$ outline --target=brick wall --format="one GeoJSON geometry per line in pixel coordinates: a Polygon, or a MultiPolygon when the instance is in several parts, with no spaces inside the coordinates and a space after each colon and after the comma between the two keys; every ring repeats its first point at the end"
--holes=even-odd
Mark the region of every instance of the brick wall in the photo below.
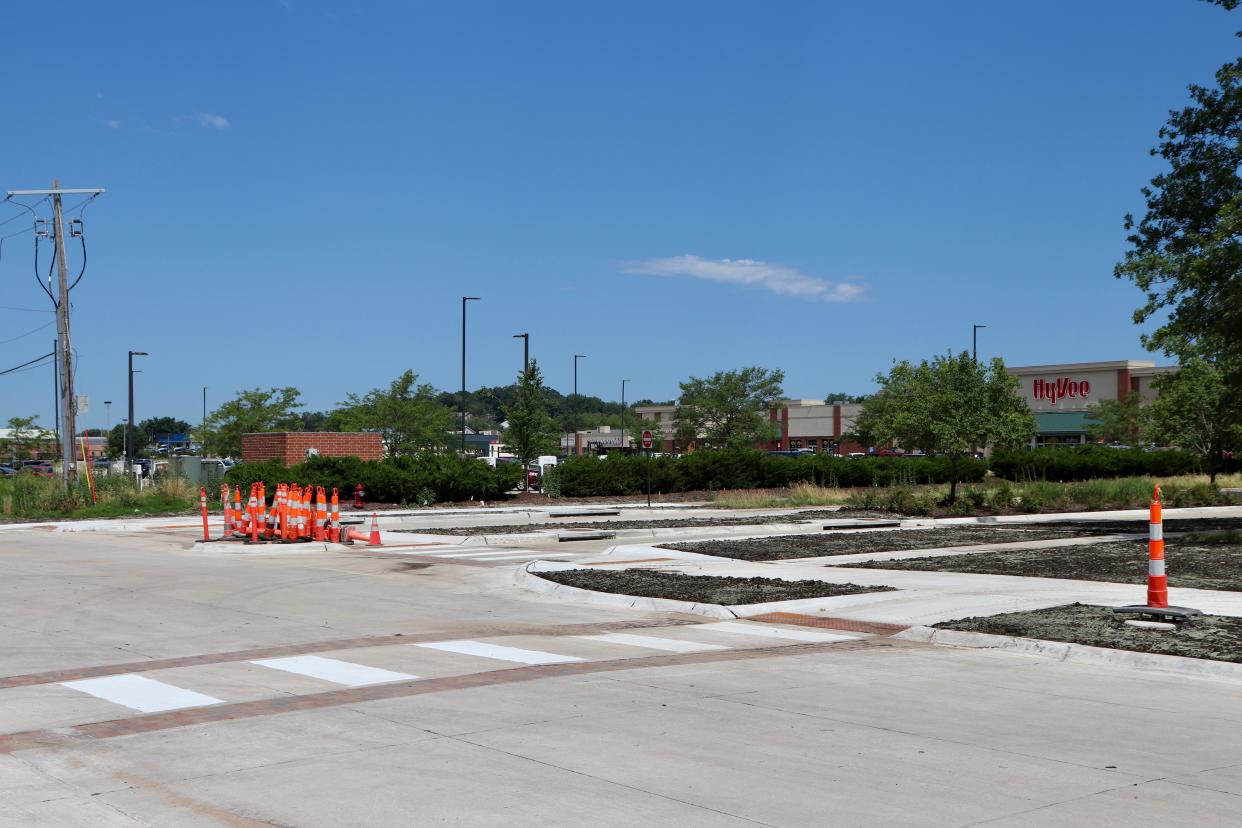
{"type": "Polygon", "coordinates": [[[365,460],[378,460],[383,458],[382,434],[366,432],[357,433],[314,432],[270,432],[243,435],[242,461],[247,462],[271,459],[279,459],[288,466],[303,462],[307,456],[307,449],[315,448],[321,456],[338,457],[355,456],[365,460]]]}

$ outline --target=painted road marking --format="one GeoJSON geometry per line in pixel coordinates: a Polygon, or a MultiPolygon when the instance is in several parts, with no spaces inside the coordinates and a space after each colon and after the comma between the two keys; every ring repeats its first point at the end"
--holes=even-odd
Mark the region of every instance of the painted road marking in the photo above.
{"type": "Polygon", "coordinates": [[[560,655],[541,651],[510,647],[471,640],[457,640],[414,644],[414,646],[462,654],[515,662],[531,665],[553,664],[583,661],[578,657],[560,655]]]}
{"type": "Polygon", "coordinates": [[[343,685],[354,687],[400,681],[417,680],[418,676],[312,655],[302,655],[283,658],[256,660],[250,663],[265,667],[311,677],[343,685]]]}
{"type": "Polygon", "coordinates": [[[145,713],[159,712],[191,707],[220,704],[222,700],[134,674],[120,675],[65,682],[64,686],[113,703],[145,713]]]}
{"type": "Polygon", "coordinates": [[[717,622],[698,625],[696,629],[725,633],[758,636],[804,642],[827,642],[848,640],[856,637],[854,636],[805,630],[795,630],[763,625],[753,625],[742,622],[717,622]]]}
{"type": "Polygon", "coordinates": [[[463,553],[459,552],[449,553],[436,553],[434,557],[455,558],[471,558],[479,560],[489,560],[503,558],[540,556],[547,557],[570,557],[579,553],[547,553],[530,550],[525,551],[510,549],[503,549],[484,552],[475,552],[463,553]]]}
{"type": "Polygon", "coordinates": [[[616,633],[609,634],[582,636],[576,637],[587,640],[682,653],[729,649],[725,645],[701,643],[689,641],[630,634],[616,633]]]}

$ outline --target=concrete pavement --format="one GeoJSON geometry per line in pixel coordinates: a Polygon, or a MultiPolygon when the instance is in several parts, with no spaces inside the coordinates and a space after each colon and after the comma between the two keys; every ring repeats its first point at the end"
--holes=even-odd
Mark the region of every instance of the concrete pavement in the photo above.
{"type": "MultiPolygon", "coordinates": [[[[192,533],[166,529],[75,533],[15,529],[0,535],[0,826],[17,825],[597,825],[1129,825],[1139,821],[1202,826],[1235,824],[1242,793],[1242,748],[1226,735],[1242,724],[1238,684],[991,652],[942,648],[866,634],[743,622],[747,628],[820,634],[811,642],[714,627],[701,618],[552,601],[513,585],[514,562],[472,566],[379,549],[193,548],[192,533]],[[197,700],[137,681],[99,682],[126,675],[211,698],[213,702],[146,712],[139,708],[197,700]]],[[[913,579],[899,585],[916,604],[955,587],[913,579]]],[[[854,581],[898,573],[838,569],[854,581]]],[[[961,586],[958,596],[985,595],[984,587],[961,586]]],[[[932,613],[910,605],[909,617],[932,613]]]]}

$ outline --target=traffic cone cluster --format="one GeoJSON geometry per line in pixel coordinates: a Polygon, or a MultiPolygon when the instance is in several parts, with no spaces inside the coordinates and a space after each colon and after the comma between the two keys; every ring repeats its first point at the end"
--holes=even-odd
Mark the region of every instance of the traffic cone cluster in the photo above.
{"type": "Polygon", "coordinates": [[[378,525],[378,517],[376,513],[373,513],[371,527],[369,535],[352,529],[349,529],[343,542],[347,543],[351,543],[355,541],[367,543],[367,545],[376,546],[382,545],[381,537],[378,525]]]}
{"type": "MultiPolygon", "coordinates": [[[[243,540],[248,543],[271,542],[341,542],[338,489],[332,488],[330,498],[325,488],[278,483],[269,504],[264,482],[251,484],[249,495],[243,505],[242,487],[221,486],[221,502],[223,509],[224,534],[218,540],[243,540]]],[[[373,536],[378,539],[378,528],[373,528],[373,536]]]]}

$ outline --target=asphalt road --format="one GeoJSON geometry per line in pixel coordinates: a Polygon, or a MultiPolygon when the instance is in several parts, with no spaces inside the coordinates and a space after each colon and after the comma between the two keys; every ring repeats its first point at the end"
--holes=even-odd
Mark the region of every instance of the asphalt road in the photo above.
{"type": "MultiPolygon", "coordinates": [[[[58,534],[34,529],[0,533],[0,825],[729,825],[1236,825],[1242,809],[1242,747],[1232,735],[1242,726],[1242,687],[1227,682],[903,642],[879,634],[729,622],[552,601],[513,585],[514,560],[473,564],[406,551],[192,547],[192,529],[157,532],[58,534]]],[[[545,539],[521,548],[553,555],[567,545],[545,539]]],[[[572,553],[583,560],[603,547],[572,553]]]]}

